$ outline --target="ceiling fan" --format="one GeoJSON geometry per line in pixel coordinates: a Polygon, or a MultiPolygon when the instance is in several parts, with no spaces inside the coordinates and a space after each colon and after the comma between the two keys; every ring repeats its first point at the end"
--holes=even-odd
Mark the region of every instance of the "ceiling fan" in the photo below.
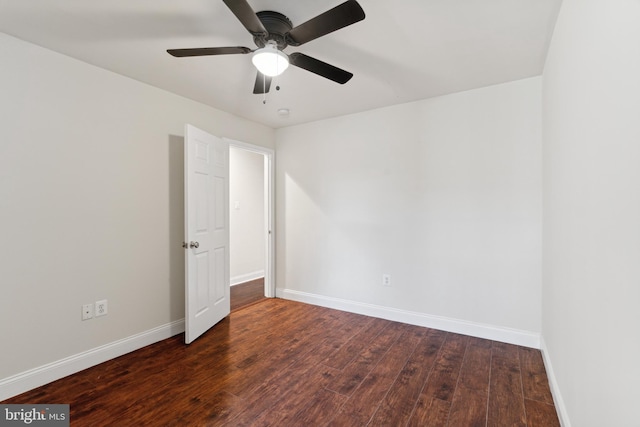
{"type": "Polygon", "coordinates": [[[298,46],[365,19],[365,13],[356,0],[349,0],[295,27],[285,15],[274,11],[263,11],[255,13],[246,0],[222,0],[243,25],[253,36],[257,49],[239,46],[178,49],[168,49],[167,52],[173,56],[180,57],[254,53],[252,60],[258,71],[253,94],[263,94],[269,92],[272,78],[282,73],[290,64],[311,72],[343,85],[352,78],[354,74],[299,52],[295,52],[288,55],[282,52],[287,46],[298,46]]]}

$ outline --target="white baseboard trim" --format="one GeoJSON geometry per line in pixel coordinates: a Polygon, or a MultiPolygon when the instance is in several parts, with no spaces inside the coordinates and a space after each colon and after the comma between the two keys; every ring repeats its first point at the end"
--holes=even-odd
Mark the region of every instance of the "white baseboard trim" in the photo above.
{"type": "Polygon", "coordinates": [[[548,349],[544,340],[544,337],[541,337],[541,344],[540,349],[542,354],[543,360],[555,406],[559,419],[560,423],[562,427],[571,427],[571,425],[565,405],[555,375],[549,355],[548,349]]]}
{"type": "Polygon", "coordinates": [[[230,278],[230,286],[232,286],[243,283],[261,278],[265,276],[265,271],[263,270],[253,272],[249,273],[235,276],[230,278]]]}
{"type": "Polygon", "coordinates": [[[281,298],[374,317],[461,334],[513,344],[538,349],[540,348],[540,334],[533,332],[485,324],[409,311],[359,302],[313,294],[287,289],[278,288],[275,296],[281,298]]]}
{"type": "Polygon", "coordinates": [[[104,362],[181,333],[185,330],[184,318],[182,319],[102,346],[80,353],[62,359],[0,380],[0,401],[4,400],[17,395],[104,362]]]}

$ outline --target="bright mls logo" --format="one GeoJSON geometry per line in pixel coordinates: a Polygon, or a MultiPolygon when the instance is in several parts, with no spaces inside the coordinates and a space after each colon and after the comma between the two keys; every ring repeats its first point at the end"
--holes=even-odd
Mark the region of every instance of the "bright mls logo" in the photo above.
{"type": "Polygon", "coordinates": [[[11,426],[42,426],[69,427],[69,412],[70,408],[68,404],[56,404],[48,405],[44,404],[32,405],[11,404],[7,405],[0,405],[0,427],[11,426]]]}

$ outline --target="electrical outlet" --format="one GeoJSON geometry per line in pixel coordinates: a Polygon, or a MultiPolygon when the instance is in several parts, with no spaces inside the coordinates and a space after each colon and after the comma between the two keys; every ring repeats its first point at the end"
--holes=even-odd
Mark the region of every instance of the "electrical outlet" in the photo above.
{"type": "Polygon", "coordinates": [[[382,277],[382,282],[383,286],[390,287],[391,287],[391,275],[389,274],[383,274],[382,277]]]}
{"type": "Polygon", "coordinates": [[[96,301],[95,306],[95,316],[97,317],[106,315],[108,312],[108,302],[105,298],[105,300],[96,301]]]}
{"type": "Polygon", "coordinates": [[[82,307],[82,320],[87,320],[92,318],[94,313],[94,309],[93,304],[84,304],[82,307]]]}

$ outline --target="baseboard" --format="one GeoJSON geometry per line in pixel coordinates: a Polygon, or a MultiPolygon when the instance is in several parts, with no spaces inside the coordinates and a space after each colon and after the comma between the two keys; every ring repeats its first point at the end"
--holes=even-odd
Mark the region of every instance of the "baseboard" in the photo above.
{"type": "Polygon", "coordinates": [[[18,374],[13,376],[0,380],[0,401],[4,400],[17,395],[104,362],[181,333],[185,330],[184,320],[183,319],[95,348],[18,374]]]}
{"type": "Polygon", "coordinates": [[[571,427],[571,425],[566,408],[555,375],[549,355],[547,347],[543,337],[541,337],[541,344],[540,349],[542,354],[543,360],[555,406],[559,419],[560,423],[562,427],[571,427]]]}
{"type": "Polygon", "coordinates": [[[341,299],[281,288],[276,290],[276,296],[281,298],[369,316],[447,331],[492,340],[539,349],[540,345],[540,334],[533,332],[502,327],[415,312],[341,299]]]}
{"type": "Polygon", "coordinates": [[[232,286],[243,283],[265,277],[265,271],[263,270],[253,272],[249,273],[235,276],[230,278],[230,285],[232,286]]]}

